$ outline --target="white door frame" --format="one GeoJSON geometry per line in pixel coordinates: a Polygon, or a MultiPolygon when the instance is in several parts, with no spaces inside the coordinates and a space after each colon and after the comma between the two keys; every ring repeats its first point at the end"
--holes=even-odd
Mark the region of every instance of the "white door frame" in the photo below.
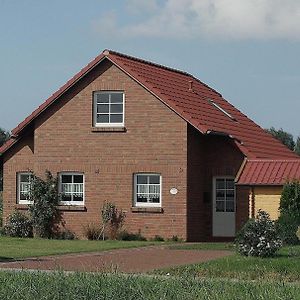
{"type": "MultiPolygon", "coordinates": [[[[233,237],[235,236],[236,216],[236,188],[234,185],[234,212],[216,212],[216,180],[219,179],[231,179],[234,181],[235,177],[233,176],[214,176],[213,179],[213,188],[212,211],[212,235],[215,237],[233,237]]],[[[226,207],[226,202],[225,205],[226,207]]]]}

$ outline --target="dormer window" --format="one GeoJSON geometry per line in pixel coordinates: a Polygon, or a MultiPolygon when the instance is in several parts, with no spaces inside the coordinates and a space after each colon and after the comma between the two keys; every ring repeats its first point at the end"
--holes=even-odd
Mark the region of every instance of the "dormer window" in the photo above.
{"type": "Polygon", "coordinates": [[[95,127],[115,127],[124,126],[124,93],[117,91],[103,91],[99,92],[94,92],[94,120],[93,122],[95,127]]]}

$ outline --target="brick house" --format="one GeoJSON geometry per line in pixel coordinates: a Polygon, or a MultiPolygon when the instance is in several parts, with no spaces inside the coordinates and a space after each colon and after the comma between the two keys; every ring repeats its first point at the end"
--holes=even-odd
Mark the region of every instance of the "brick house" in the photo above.
{"type": "Polygon", "coordinates": [[[105,50],[48,99],[12,131],[12,138],[0,148],[4,169],[4,219],[15,209],[26,210],[28,204],[27,195],[32,171],[42,176],[46,169],[58,175],[60,191],[62,195],[60,208],[67,228],[82,236],[83,226],[99,220],[103,201],[110,201],[126,211],[125,228],[131,232],[140,232],[148,238],[158,234],[168,239],[174,235],[190,241],[217,240],[233,237],[236,232],[249,217],[251,186],[246,180],[239,184],[245,166],[251,160],[291,160],[300,166],[298,157],[224,99],[221,94],[187,73],[112,51],[105,50]]]}

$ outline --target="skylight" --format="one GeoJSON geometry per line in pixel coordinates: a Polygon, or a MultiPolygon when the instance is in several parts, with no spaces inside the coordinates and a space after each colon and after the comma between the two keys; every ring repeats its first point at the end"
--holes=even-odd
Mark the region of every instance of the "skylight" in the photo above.
{"type": "Polygon", "coordinates": [[[212,100],[210,99],[209,98],[209,102],[214,106],[228,117],[233,120],[236,121],[237,121],[232,115],[222,108],[216,103],[212,100]]]}

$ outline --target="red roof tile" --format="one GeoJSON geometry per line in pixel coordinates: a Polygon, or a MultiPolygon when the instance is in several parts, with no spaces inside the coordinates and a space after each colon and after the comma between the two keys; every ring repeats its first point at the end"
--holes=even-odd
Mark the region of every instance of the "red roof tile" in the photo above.
{"type": "MultiPolygon", "coordinates": [[[[163,102],[171,109],[197,129],[204,134],[223,133],[234,138],[236,144],[247,158],[273,158],[290,159],[297,158],[295,154],[284,146],[243,114],[223,98],[219,93],[188,73],[129,56],[109,50],[105,50],[102,54],[97,57],[63,86],[12,131],[13,135],[18,136],[33,120],[72,86],[105,58],[110,60],[114,64],[125,72],[163,102]],[[226,114],[221,110],[225,110],[228,114],[226,114]],[[229,113],[233,118],[228,117],[229,113]]],[[[9,142],[0,148],[0,153],[4,153],[12,144],[9,142]]]]}
{"type": "Polygon", "coordinates": [[[300,158],[297,160],[251,160],[247,161],[241,174],[238,180],[237,184],[242,185],[283,185],[286,181],[291,180],[300,180],[300,158]]]}

